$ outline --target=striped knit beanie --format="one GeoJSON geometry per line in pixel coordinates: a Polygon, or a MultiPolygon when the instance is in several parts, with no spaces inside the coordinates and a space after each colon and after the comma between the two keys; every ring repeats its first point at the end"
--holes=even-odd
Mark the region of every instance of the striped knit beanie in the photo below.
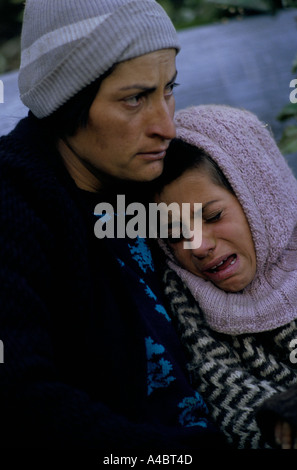
{"type": "Polygon", "coordinates": [[[163,8],[154,0],[27,0],[24,15],[21,44],[21,64],[19,76],[20,97],[24,104],[39,118],[46,117],[56,110],[79,91],[110,69],[113,65],[160,49],[171,48],[180,50],[176,30],[163,8]]]}

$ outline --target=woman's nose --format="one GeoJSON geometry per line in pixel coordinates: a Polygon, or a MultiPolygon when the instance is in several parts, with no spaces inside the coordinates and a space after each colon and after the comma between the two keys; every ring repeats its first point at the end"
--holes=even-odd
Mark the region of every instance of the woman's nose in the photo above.
{"type": "Polygon", "coordinates": [[[149,131],[150,135],[156,135],[162,138],[162,139],[171,140],[176,136],[176,130],[173,118],[174,118],[174,104],[168,103],[164,100],[165,101],[153,107],[155,108],[152,111],[150,123],[149,127],[149,131]]]}

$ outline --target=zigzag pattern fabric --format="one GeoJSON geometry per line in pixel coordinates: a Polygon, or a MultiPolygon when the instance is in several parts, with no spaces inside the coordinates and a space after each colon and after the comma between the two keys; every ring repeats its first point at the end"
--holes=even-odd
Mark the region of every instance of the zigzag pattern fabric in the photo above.
{"type": "Polygon", "coordinates": [[[297,338],[297,325],[295,321],[285,326],[268,332],[233,336],[215,332],[205,322],[202,311],[186,286],[173,270],[166,269],[163,279],[165,286],[165,293],[169,301],[174,321],[184,347],[187,359],[187,366],[193,384],[205,400],[213,420],[234,447],[240,449],[255,449],[270,448],[269,444],[262,439],[260,430],[256,421],[256,412],[259,406],[268,398],[278,392],[285,390],[291,385],[297,382],[297,369],[296,364],[292,364],[289,358],[290,352],[289,345],[291,340],[297,338]]]}

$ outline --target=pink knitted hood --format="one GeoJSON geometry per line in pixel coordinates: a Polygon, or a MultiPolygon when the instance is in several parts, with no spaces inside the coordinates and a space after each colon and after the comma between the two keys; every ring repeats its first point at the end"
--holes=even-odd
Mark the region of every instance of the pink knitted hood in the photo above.
{"type": "Polygon", "coordinates": [[[297,181],[280,152],[266,125],[260,122],[255,115],[247,111],[220,105],[202,105],[185,109],[176,113],[177,136],[189,143],[205,150],[219,166],[229,181],[244,211],[250,226],[254,241],[257,260],[257,273],[251,284],[240,293],[226,293],[210,282],[202,279],[186,271],[172,260],[168,262],[183,279],[200,305],[210,326],[217,331],[230,334],[237,334],[264,331],[276,328],[289,322],[297,317],[297,181]]]}

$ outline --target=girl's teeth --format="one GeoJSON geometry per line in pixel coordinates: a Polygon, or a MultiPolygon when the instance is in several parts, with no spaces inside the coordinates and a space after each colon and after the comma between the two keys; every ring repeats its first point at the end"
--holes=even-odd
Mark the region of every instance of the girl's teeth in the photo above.
{"type": "Polygon", "coordinates": [[[218,264],[212,268],[210,269],[213,271],[215,271],[217,267],[221,266],[227,259],[227,258],[223,260],[218,264]]]}
{"type": "MultiPolygon", "coordinates": [[[[217,268],[223,264],[228,258],[227,256],[227,258],[223,260],[218,264],[209,270],[212,272],[215,273],[217,272],[217,268]]],[[[230,265],[233,265],[236,261],[236,255],[233,260],[230,263],[230,265]]]]}

